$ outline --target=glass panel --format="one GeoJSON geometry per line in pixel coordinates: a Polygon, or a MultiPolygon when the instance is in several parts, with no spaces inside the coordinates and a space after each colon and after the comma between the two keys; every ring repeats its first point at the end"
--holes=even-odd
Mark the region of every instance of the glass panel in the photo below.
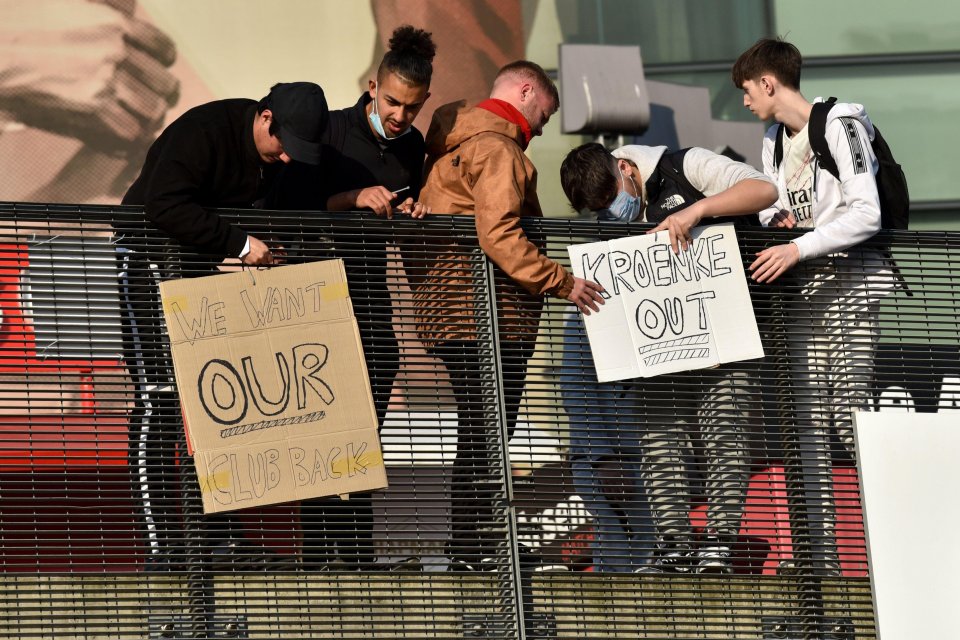
{"type": "Polygon", "coordinates": [[[807,56],[878,54],[910,52],[955,51],[960,47],[960,4],[923,0],[905,3],[898,0],[875,0],[869,3],[843,3],[832,0],[809,0],[802,2],[774,0],[774,32],[783,35],[807,56]]]}
{"type": "Polygon", "coordinates": [[[762,0],[728,0],[706,3],[689,0],[546,0],[539,3],[528,43],[528,56],[547,67],[555,67],[557,38],[546,38],[545,32],[559,30],[560,40],[565,43],[588,44],[640,45],[645,63],[650,64],[732,59],[758,39],[766,31],[768,3],[762,0]]]}
{"type": "MultiPolygon", "coordinates": [[[[709,3],[611,0],[544,0],[537,4],[528,42],[528,56],[555,70],[557,63],[557,43],[640,44],[645,64],[732,60],[764,34],[769,5],[773,6],[774,33],[783,33],[808,56],[959,50],[960,5],[941,6],[929,11],[885,0],[869,9],[815,0],[801,4],[778,1],[771,3],[749,1],[709,3]]],[[[805,68],[802,87],[807,97],[836,95],[839,99],[863,103],[891,146],[908,177],[913,201],[960,199],[960,183],[949,178],[949,167],[960,166],[960,132],[955,126],[955,114],[960,112],[960,64],[943,63],[906,66],[805,68]],[[922,96],[922,100],[903,100],[907,96],[922,96]]],[[[731,84],[728,70],[692,73],[648,74],[648,79],[709,88],[713,119],[750,122],[754,117],[742,107],[742,93],[731,84]]],[[[560,136],[558,126],[530,148],[540,169],[541,200],[548,215],[569,213],[556,170],[566,150],[582,142],[580,137],[560,136]]]]}
{"type": "Polygon", "coordinates": [[[960,110],[960,84],[956,80],[960,73],[960,64],[954,65],[925,65],[878,68],[849,67],[805,70],[802,88],[807,98],[835,96],[839,99],[864,104],[873,122],[879,127],[907,176],[912,200],[960,199],[960,182],[953,178],[955,167],[960,166],[960,131],[956,126],[956,115],[960,110]]]}
{"type": "MultiPolygon", "coordinates": [[[[956,113],[960,112],[960,85],[955,81],[960,74],[960,64],[931,64],[910,66],[810,68],[804,69],[802,91],[807,98],[835,96],[841,100],[864,104],[873,122],[877,124],[907,175],[912,201],[960,199],[960,183],[950,178],[951,167],[960,166],[960,130],[955,125],[956,113]],[[923,96],[922,101],[904,101],[902,96],[923,96]]],[[[722,120],[752,121],[753,117],[742,105],[742,92],[734,89],[728,71],[647,75],[652,80],[707,87],[710,91],[713,118],[722,120]]]]}

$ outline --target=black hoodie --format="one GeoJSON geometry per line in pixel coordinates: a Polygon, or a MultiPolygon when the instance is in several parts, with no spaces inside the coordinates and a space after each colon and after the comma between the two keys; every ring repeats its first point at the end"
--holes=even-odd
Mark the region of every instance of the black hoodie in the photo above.
{"type": "Polygon", "coordinates": [[[190,109],[167,127],[149,149],[140,175],[124,196],[122,204],[144,205],[146,217],[157,227],[182,243],[219,259],[238,256],[245,244],[247,233],[205,208],[250,208],[263,198],[279,166],[263,163],[254,143],[253,128],[257,103],[248,99],[228,99],[209,103],[190,109]]]}

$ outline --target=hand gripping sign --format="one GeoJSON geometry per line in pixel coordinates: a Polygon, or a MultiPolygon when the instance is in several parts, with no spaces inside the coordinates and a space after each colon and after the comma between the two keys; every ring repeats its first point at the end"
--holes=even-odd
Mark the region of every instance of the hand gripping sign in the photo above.
{"type": "Polygon", "coordinates": [[[572,245],[568,249],[574,274],[604,285],[606,302],[599,311],[584,318],[598,379],[602,382],[652,376],[715,366],[719,364],[763,357],[763,350],[749,294],[733,225],[728,223],[695,228],[689,248],[674,255],[666,232],[615,239],[611,241],[572,245]]]}
{"type": "Polygon", "coordinates": [[[237,272],[165,282],[160,285],[164,316],[171,342],[175,374],[206,513],[234,510],[253,506],[382,488],[387,485],[368,374],[341,260],[331,260],[255,272],[237,272]]]}

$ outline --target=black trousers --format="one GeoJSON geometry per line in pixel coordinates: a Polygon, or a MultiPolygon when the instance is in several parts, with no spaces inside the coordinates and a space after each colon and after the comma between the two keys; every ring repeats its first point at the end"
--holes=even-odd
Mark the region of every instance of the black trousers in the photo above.
{"type": "MultiPolygon", "coordinates": [[[[371,242],[366,245],[363,255],[343,257],[352,301],[357,320],[370,380],[373,399],[379,425],[383,425],[400,361],[399,347],[394,327],[392,306],[386,279],[387,259],[385,245],[381,242],[371,242]]],[[[371,494],[352,494],[347,501],[336,497],[301,501],[301,524],[303,532],[303,562],[306,569],[319,569],[338,558],[349,569],[357,569],[374,562],[373,528],[374,522],[371,494]]]]}
{"type": "MultiPolygon", "coordinates": [[[[192,500],[200,510],[200,497],[192,463],[187,456],[186,442],[179,399],[176,389],[169,343],[164,327],[158,286],[163,279],[181,275],[171,272],[159,256],[118,247],[119,288],[121,299],[121,322],[124,344],[124,360],[133,381],[135,396],[130,418],[129,465],[134,496],[139,502],[141,528],[150,557],[162,556],[171,562],[183,558],[186,534],[182,508],[185,500],[192,500]]],[[[240,534],[230,514],[204,516],[200,522],[213,543],[240,534]]],[[[189,275],[209,275],[209,271],[189,275]]]]}
{"type": "MultiPolygon", "coordinates": [[[[483,559],[494,556],[498,545],[506,541],[506,534],[502,531],[507,506],[504,485],[510,470],[504,469],[504,450],[509,443],[500,441],[493,363],[489,354],[485,355],[479,341],[447,341],[428,350],[443,362],[450,376],[458,412],[457,451],[452,468],[451,491],[451,536],[448,546],[450,556],[475,566],[483,559]]],[[[501,367],[508,440],[513,433],[523,392],[528,360],[533,351],[533,340],[504,341],[500,363],[501,367]]]]}

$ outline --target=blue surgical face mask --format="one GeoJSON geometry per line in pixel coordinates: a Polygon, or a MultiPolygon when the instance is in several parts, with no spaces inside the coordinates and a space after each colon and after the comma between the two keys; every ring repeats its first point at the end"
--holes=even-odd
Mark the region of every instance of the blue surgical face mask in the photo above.
{"type": "Polygon", "coordinates": [[[379,86],[377,86],[371,111],[368,117],[376,133],[384,140],[393,140],[409,133],[412,127],[406,128],[403,132],[392,138],[386,134],[378,111],[377,103],[379,86]]]}
{"type": "MultiPolygon", "coordinates": [[[[642,203],[639,197],[630,195],[626,189],[625,178],[618,164],[618,169],[623,183],[624,189],[618,193],[616,197],[607,210],[611,219],[623,222],[631,222],[635,220],[640,216],[642,209],[642,203]]],[[[635,183],[631,175],[631,180],[634,184],[635,191],[639,193],[635,183]]]]}

